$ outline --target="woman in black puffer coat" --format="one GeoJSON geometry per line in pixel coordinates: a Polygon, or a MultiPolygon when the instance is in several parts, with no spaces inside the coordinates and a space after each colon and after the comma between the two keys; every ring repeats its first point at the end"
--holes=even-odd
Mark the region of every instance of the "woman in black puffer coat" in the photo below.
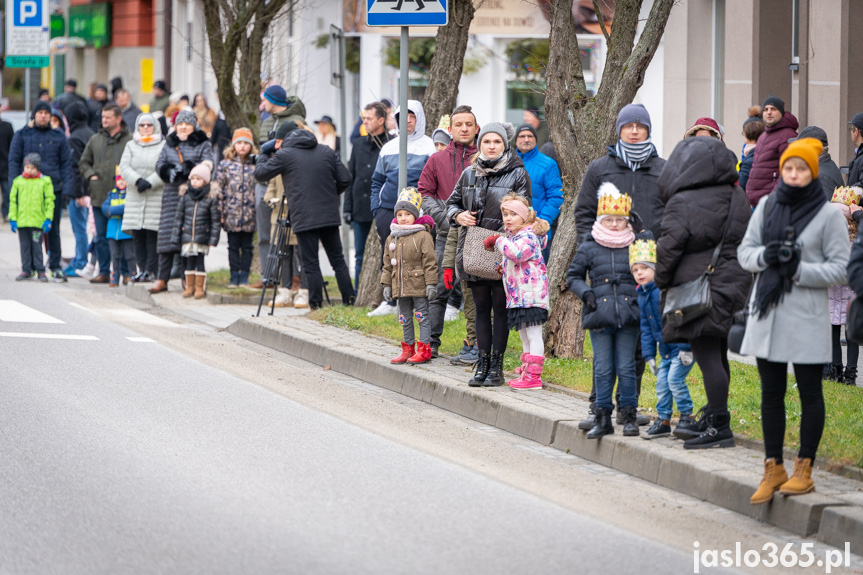
{"type": "Polygon", "coordinates": [[[197,128],[197,119],[194,113],[188,109],[178,112],[175,124],[175,131],[168,135],[164,146],[156,163],[156,171],[165,183],[159,226],[157,245],[159,256],[159,265],[158,278],[150,292],[157,293],[167,290],[167,282],[170,278],[174,256],[180,251],[180,245],[173,243],[172,238],[175,217],[179,196],[179,187],[187,181],[193,167],[201,163],[208,163],[211,172],[216,164],[213,148],[205,133],[197,128]]]}
{"type": "Polygon", "coordinates": [[[657,245],[656,285],[663,291],[663,302],[666,289],[695,280],[707,271],[716,247],[722,239],[727,220],[731,217],[715,270],[710,277],[712,306],[708,314],[679,326],[663,324],[663,336],[666,343],[689,341],[695,358],[702,370],[708,402],[705,417],[697,421],[690,433],[674,435],[687,440],[685,447],[689,449],[733,445],[727,401],[730,382],[730,370],[727,358],[727,338],[735,313],[744,308],[753,276],[738,264],[737,249],[745,233],[751,213],[746,195],[735,183],[738,177],[734,160],[720,140],[707,137],[684,139],[677,145],[658,180],[660,198],[666,204],[657,245]],[[723,432],[718,435],[706,433],[711,423],[723,432]]]}
{"type": "Polygon", "coordinates": [[[475,301],[477,342],[479,350],[479,360],[475,376],[469,382],[470,386],[498,386],[504,383],[502,363],[509,333],[507,321],[506,295],[502,280],[487,280],[471,276],[465,272],[463,264],[463,250],[467,227],[477,225],[486,229],[504,232],[500,204],[502,198],[513,191],[531,200],[531,183],[522,162],[509,146],[514,131],[511,125],[494,122],[483,126],[479,136],[479,154],[474,157],[472,165],[463,172],[447,202],[447,216],[453,228],[459,230],[456,268],[460,278],[466,280],[475,301]],[[494,314],[494,325],[492,325],[492,310],[494,314]]]}

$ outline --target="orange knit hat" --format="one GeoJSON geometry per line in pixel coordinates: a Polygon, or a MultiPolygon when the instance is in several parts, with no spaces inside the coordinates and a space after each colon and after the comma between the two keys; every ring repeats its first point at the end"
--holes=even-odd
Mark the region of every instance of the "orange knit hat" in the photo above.
{"type": "Polygon", "coordinates": [[[251,131],[247,128],[239,128],[234,131],[232,139],[232,145],[240,141],[248,142],[250,145],[254,145],[254,137],[251,131]]]}
{"type": "Polygon", "coordinates": [[[805,138],[796,140],[789,145],[781,156],[780,161],[780,172],[787,158],[795,157],[799,157],[807,164],[811,171],[814,179],[818,177],[819,171],[819,157],[823,150],[823,144],[818,140],[814,138],[805,138]]]}

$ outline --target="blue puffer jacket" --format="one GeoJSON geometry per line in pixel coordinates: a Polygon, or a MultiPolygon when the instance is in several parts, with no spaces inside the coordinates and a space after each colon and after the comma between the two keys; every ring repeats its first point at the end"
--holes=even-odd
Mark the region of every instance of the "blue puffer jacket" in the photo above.
{"type": "Polygon", "coordinates": [[[582,309],[583,329],[594,329],[632,327],[638,326],[640,322],[636,284],[629,267],[629,254],[628,247],[618,248],[608,248],[599,244],[589,235],[579,246],[567,273],[567,287],[578,297],[583,300],[586,293],[593,292],[596,299],[597,310],[589,311],[586,306],[582,309]],[[589,273],[590,285],[586,281],[589,273]]]}
{"type": "Polygon", "coordinates": [[[519,151],[518,153],[531,180],[532,188],[533,207],[538,217],[546,221],[550,224],[554,224],[560,213],[560,208],[564,201],[560,171],[556,162],[551,158],[539,152],[536,147],[529,152],[523,154],[519,151]]]}
{"type": "Polygon", "coordinates": [[[637,287],[639,308],[641,317],[640,323],[641,327],[642,354],[645,359],[656,358],[657,346],[662,359],[673,359],[682,351],[691,351],[689,344],[665,344],[662,335],[660,291],[653,281],[646,285],[637,287]]]}
{"type": "Polygon", "coordinates": [[[107,239],[122,240],[132,239],[132,236],[127,234],[122,231],[122,222],[125,209],[126,195],[126,189],[120,190],[114,188],[109,194],[101,208],[104,215],[109,218],[106,235],[107,239]]]}
{"type": "Polygon", "coordinates": [[[10,189],[13,180],[23,172],[23,161],[28,153],[38,153],[41,158],[41,172],[51,178],[56,197],[59,197],[63,189],[64,182],[74,182],[73,168],[70,157],[71,149],[64,134],[49,127],[43,128],[26,126],[14,134],[9,152],[9,181],[10,189]]]}

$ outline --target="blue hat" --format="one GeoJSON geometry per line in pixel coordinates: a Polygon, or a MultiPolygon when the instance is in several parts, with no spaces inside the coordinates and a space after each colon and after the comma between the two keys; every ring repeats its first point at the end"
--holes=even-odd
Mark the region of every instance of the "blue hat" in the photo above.
{"type": "Polygon", "coordinates": [[[265,99],[274,105],[279,106],[287,107],[287,95],[284,89],[281,86],[275,85],[267,87],[264,93],[265,99]]]}
{"type": "Polygon", "coordinates": [[[621,129],[625,125],[631,123],[638,123],[646,126],[649,134],[652,130],[651,120],[648,112],[642,104],[630,104],[622,108],[619,113],[616,124],[616,134],[619,138],[621,129]]]}

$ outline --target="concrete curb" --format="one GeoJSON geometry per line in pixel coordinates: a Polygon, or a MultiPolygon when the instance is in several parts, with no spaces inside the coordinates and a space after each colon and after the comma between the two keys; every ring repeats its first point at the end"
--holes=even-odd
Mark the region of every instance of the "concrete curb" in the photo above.
{"type": "MultiPolygon", "coordinates": [[[[578,420],[587,415],[587,402],[583,400],[583,410],[529,403],[508,387],[493,389],[470,389],[463,382],[420,366],[409,368],[391,365],[383,358],[360,355],[348,345],[343,346],[324,330],[310,332],[285,326],[270,318],[239,319],[226,329],[232,334],[433,405],[471,419],[515,434],[665,487],[782,528],[800,536],[816,535],[828,544],[843,548],[846,541],[863,541],[863,511],[856,502],[817,492],[800,498],[778,496],[769,504],[753,507],[748,499],[758,487],[763,454],[747,450],[743,457],[751,457],[753,465],[740,468],[740,446],[733,457],[726,450],[684,451],[679,442],[669,438],[646,441],[614,434],[595,441],[587,439],[586,433],[577,429],[578,420]]],[[[344,332],[354,347],[367,336],[344,332]]]]}

